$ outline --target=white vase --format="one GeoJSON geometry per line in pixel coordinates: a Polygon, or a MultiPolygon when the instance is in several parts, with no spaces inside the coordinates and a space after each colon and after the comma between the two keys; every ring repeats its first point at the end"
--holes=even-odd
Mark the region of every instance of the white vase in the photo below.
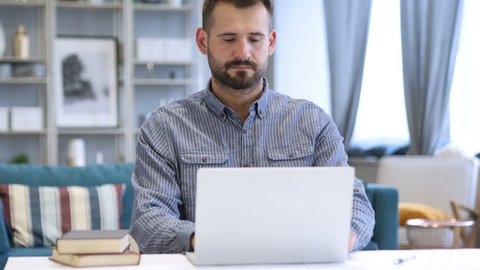
{"type": "Polygon", "coordinates": [[[68,154],[67,161],[69,166],[81,167],[86,165],[86,158],[85,141],[82,139],[73,139],[69,142],[68,149],[68,154]]]}
{"type": "Polygon", "coordinates": [[[0,58],[4,56],[6,45],[5,39],[5,35],[2,23],[1,24],[1,20],[0,23],[0,58]]]}

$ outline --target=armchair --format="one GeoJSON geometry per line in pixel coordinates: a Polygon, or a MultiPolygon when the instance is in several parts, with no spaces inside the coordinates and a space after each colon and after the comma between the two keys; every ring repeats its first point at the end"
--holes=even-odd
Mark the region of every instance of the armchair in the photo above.
{"type": "MultiPolygon", "coordinates": [[[[381,158],[379,162],[377,176],[377,183],[390,185],[398,189],[399,195],[399,202],[406,202],[419,203],[434,207],[453,217],[450,201],[455,201],[474,210],[476,205],[478,177],[477,177],[478,169],[475,160],[464,158],[436,157],[432,156],[391,156],[381,158]]],[[[400,228],[399,233],[400,245],[407,245],[406,232],[405,228],[400,228]]]]}
{"type": "Polygon", "coordinates": [[[366,193],[370,201],[375,212],[375,221],[374,234],[372,238],[372,244],[376,244],[378,249],[398,249],[398,243],[397,235],[398,227],[398,193],[396,189],[387,185],[366,182],[365,185],[366,193]]]}

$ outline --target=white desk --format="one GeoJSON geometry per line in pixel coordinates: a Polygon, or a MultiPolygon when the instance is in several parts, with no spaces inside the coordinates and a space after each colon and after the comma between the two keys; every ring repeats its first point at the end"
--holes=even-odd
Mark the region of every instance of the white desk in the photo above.
{"type": "MultiPolygon", "coordinates": [[[[352,253],[349,258],[345,263],[337,264],[316,264],[274,265],[259,265],[208,267],[198,267],[198,269],[205,270],[215,269],[230,270],[249,270],[253,269],[270,270],[278,269],[285,270],[316,269],[374,270],[405,269],[412,270],[416,269],[427,270],[433,269],[438,270],[457,270],[455,269],[467,270],[480,269],[480,249],[452,249],[450,250],[409,250],[387,251],[367,251],[352,253]],[[401,264],[393,264],[394,260],[398,258],[409,258],[413,256],[416,258],[408,260],[401,264]]],[[[167,269],[180,270],[197,269],[188,262],[183,255],[142,255],[140,265],[134,266],[84,268],[89,270],[108,269],[135,270],[144,269],[166,270],[167,269]]],[[[52,269],[73,269],[50,261],[47,257],[10,257],[5,268],[6,270],[31,269],[37,270],[52,269]]]]}

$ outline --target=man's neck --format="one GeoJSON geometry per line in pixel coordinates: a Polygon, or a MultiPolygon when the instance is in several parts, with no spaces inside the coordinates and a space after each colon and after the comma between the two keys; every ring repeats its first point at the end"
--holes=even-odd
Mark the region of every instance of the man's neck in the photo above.
{"type": "Polygon", "coordinates": [[[249,109],[252,103],[259,99],[262,94],[263,86],[263,80],[258,84],[249,89],[239,90],[233,89],[219,82],[212,78],[211,83],[212,92],[214,93],[216,97],[226,105],[235,111],[237,115],[241,118],[242,122],[245,122],[249,115],[249,109]]]}

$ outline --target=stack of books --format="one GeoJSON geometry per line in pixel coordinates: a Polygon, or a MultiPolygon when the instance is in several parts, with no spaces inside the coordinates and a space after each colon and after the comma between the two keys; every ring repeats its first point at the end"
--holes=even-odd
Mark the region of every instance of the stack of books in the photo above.
{"type": "Polygon", "coordinates": [[[76,267],[104,266],[127,265],[137,265],[140,261],[140,254],[137,249],[131,247],[131,237],[129,237],[128,230],[78,230],[68,232],[58,239],[55,247],[52,252],[51,260],[63,264],[76,267]]]}

